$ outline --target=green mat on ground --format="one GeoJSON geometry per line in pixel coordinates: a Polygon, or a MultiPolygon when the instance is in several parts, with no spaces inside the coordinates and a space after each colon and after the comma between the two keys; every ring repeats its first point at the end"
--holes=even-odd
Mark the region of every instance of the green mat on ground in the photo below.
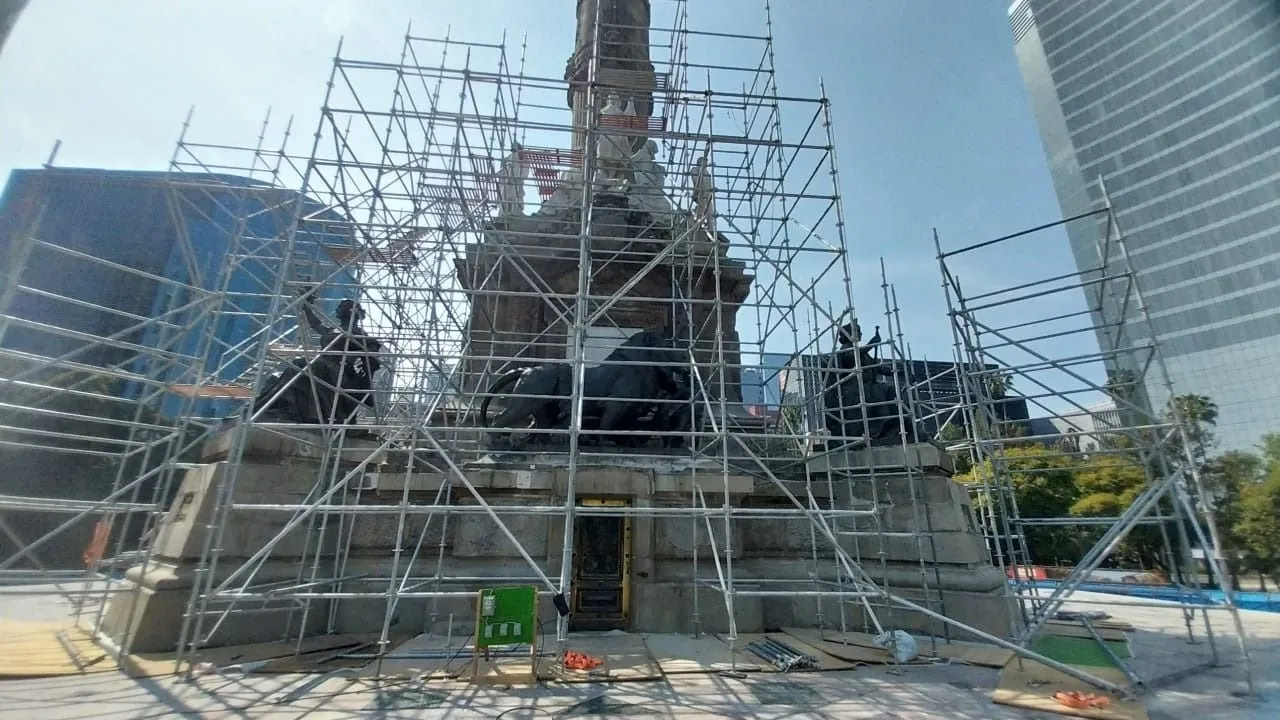
{"type": "MultiPolygon", "coordinates": [[[[1052,635],[1044,635],[1034,639],[1029,648],[1033,651],[1064,664],[1095,667],[1115,667],[1115,664],[1095,639],[1052,635]]],[[[1132,657],[1127,641],[1108,641],[1107,646],[1122,660],[1132,657]]]]}

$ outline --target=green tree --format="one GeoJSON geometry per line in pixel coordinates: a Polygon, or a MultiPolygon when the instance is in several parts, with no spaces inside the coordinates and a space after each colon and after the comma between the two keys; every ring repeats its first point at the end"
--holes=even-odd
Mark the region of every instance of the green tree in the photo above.
{"type": "Polygon", "coordinates": [[[1247,568],[1261,575],[1270,576],[1275,582],[1280,582],[1280,472],[1271,471],[1263,482],[1248,485],[1241,489],[1239,501],[1239,518],[1233,529],[1233,535],[1237,538],[1243,552],[1243,562],[1247,568]]]}
{"type": "MultiPolygon", "coordinates": [[[[1078,517],[1115,517],[1124,513],[1148,485],[1148,477],[1141,464],[1132,458],[1124,455],[1100,454],[1091,458],[1087,466],[1081,467],[1076,473],[1075,479],[1079,497],[1070,509],[1070,515],[1078,517]]],[[[1164,551],[1164,542],[1158,528],[1143,525],[1133,528],[1111,554],[1110,559],[1121,566],[1140,566],[1170,570],[1164,551]]]]}
{"type": "MultiPolygon", "coordinates": [[[[945,446],[955,445],[966,439],[967,435],[963,427],[957,424],[947,424],[939,431],[938,440],[945,446]]],[[[954,472],[958,474],[969,473],[972,469],[972,462],[969,448],[965,447],[949,453],[952,460],[954,472]]]]}
{"type": "Polygon", "coordinates": [[[1119,369],[1107,373],[1106,392],[1114,398],[1127,402],[1133,402],[1138,394],[1138,385],[1136,372],[1126,369],[1119,369]]]}
{"type": "Polygon", "coordinates": [[[1213,432],[1218,418],[1218,409],[1215,403],[1207,396],[1195,394],[1187,394],[1173,397],[1166,406],[1164,413],[1165,421],[1172,422],[1180,418],[1184,425],[1191,447],[1192,455],[1198,466],[1202,466],[1207,459],[1209,450],[1217,443],[1213,432]]]}
{"type": "MultiPolygon", "coordinates": [[[[1065,516],[1079,497],[1074,478],[1076,463],[1071,457],[1034,443],[1007,446],[998,458],[985,460],[969,472],[955,477],[958,482],[969,484],[980,483],[986,478],[990,481],[996,468],[1011,482],[1019,516],[1023,518],[1053,518],[1065,516]]],[[[1079,555],[1071,528],[1052,526],[1028,526],[1026,533],[1028,547],[1032,561],[1044,564],[1074,562],[1079,555]]],[[[1006,510],[1000,502],[988,497],[978,499],[980,511],[993,513],[998,521],[1006,510]]]]}
{"type": "Polygon", "coordinates": [[[1243,451],[1231,451],[1208,460],[1202,470],[1201,476],[1218,531],[1227,568],[1234,586],[1239,586],[1239,574],[1243,569],[1242,556],[1245,551],[1243,543],[1236,530],[1240,520],[1240,495],[1244,489],[1261,481],[1264,462],[1257,456],[1243,451]]]}
{"type": "Polygon", "coordinates": [[[1071,515],[1084,517],[1091,516],[1117,516],[1125,511],[1146,485],[1146,476],[1141,466],[1127,457],[1116,455],[1098,455],[1090,459],[1089,465],[1076,471],[1075,483],[1079,496],[1070,508],[1071,515]]]}
{"type": "Polygon", "coordinates": [[[1233,521],[1229,530],[1224,533],[1239,551],[1243,568],[1280,582],[1280,434],[1264,434],[1259,446],[1262,451],[1260,462],[1266,470],[1250,482],[1241,482],[1236,499],[1228,505],[1224,502],[1222,511],[1228,521],[1233,521]]]}
{"type": "Polygon", "coordinates": [[[1014,384],[1014,376],[1010,371],[1004,370],[998,370],[987,376],[985,382],[988,395],[994,399],[1004,399],[1013,388],[1014,384]]]}

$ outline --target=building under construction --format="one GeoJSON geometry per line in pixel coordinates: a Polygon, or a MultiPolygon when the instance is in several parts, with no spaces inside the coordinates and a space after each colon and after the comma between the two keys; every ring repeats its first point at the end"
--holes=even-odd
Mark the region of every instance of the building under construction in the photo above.
{"type": "MultiPolygon", "coordinates": [[[[56,354],[4,349],[17,369],[5,382],[3,443],[28,456],[90,455],[100,494],[73,502],[36,491],[0,496],[0,518],[21,512],[60,516],[37,536],[8,532],[0,564],[6,582],[70,600],[80,624],[117,655],[171,651],[178,666],[214,646],[360,635],[351,657],[392,669],[406,640],[421,652],[487,645],[529,645],[536,658],[542,635],[566,642],[581,631],[619,630],[708,639],[734,663],[734,646],[779,626],[862,638],[901,629],[926,634],[933,645],[981,639],[1107,688],[1114,685],[1031,648],[1071,585],[1041,601],[1006,580],[1026,560],[1017,512],[993,510],[1006,480],[992,479],[972,496],[951,479],[951,459],[917,417],[961,413],[977,461],[997,453],[999,416],[977,384],[993,363],[971,329],[973,303],[956,308],[958,396],[954,409],[916,408],[928,377],[913,385],[894,289],[884,277],[851,278],[829,100],[779,92],[769,22],[759,36],[732,36],[693,26],[684,0],[579,1],[576,42],[564,78],[536,78],[523,69],[525,46],[406,35],[397,57],[355,60],[337,52],[317,126],[264,126],[256,142],[241,147],[185,126],[166,179],[181,268],[149,317],[65,296],[102,314],[129,318],[100,335],[22,316],[22,297],[51,293],[28,282],[32,259],[63,247],[34,210],[9,247],[14,258],[0,298],[0,333],[19,327],[76,341],[56,354]],[[779,414],[751,415],[742,407],[742,371],[775,372],[780,356],[793,374],[779,414]],[[40,549],[91,520],[85,575],[44,565],[40,549]],[[213,224],[228,238],[221,263],[203,264],[197,239],[213,224]],[[504,610],[508,588],[525,588],[538,599],[529,614],[504,610]],[[853,308],[853,283],[882,289],[878,308],[853,308]],[[103,346],[126,351],[105,365],[85,362],[82,355],[103,346]],[[228,402],[232,415],[212,419],[196,410],[212,400],[228,402]],[[110,413],[65,409],[69,398],[110,406],[110,413]],[[743,58],[739,67],[706,59],[712,41],[719,57],[743,58]],[[102,377],[134,388],[120,396],[102,377]],[[863,339],[860,324],[885,328],[863,339]]],[[[77,258],[123,274],[139,271],[79,251],[77,258]]],[[[1113,519],[1122,534],[1151,504],[1113,519]]]]}

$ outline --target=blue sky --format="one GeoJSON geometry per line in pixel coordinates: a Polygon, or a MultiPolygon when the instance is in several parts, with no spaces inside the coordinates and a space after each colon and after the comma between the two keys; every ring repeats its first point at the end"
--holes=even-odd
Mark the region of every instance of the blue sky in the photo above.
{"type": "MultiPolygon", "coordinates": [[[[30,4],[0,57],[0,174],[43,163],[55,139],[63,141],[57,165],[163,170],[190,105],[201,137],[245,144],[255,138],[267,107],[277,117],[295,115],[307,134],[314,125],[336,42],[345,35],[344,56],[395,61],[408,21],[419,35],[456,35],[475,41],[529,38],[529,73],[559,77],[572,44],[574,0],[223,0],[217,3],[134,0],[91,2],[47,0],[30,4]]],[[[855,259],[855,298],[862,307],[880,306],[879,278],[868,274],[882,255],[897,289],[906,333],[916,358],[950,359],[952,344],[930,232],[937,227],[946,246],[957,247],[1052,220],[1059,216],[1038,137],[1014,59],[1006,17],[1007,0],[784,0],[773,3],[779,87],[783,94],[816,95],[822,78],[832,99],[850,251],[855,259]]],[[[1063,234],[1038,235],[1005,253],[959,264],[968,292],[1058,274],[1072,263],[1063,234]]],[[[763,33],[763,13],[755,0],[690,0],[691,24],[763,33]]],[[[1081,299],[1074,293],[1050,300],[1056,313],[1078,309],[1081,299]]]]}

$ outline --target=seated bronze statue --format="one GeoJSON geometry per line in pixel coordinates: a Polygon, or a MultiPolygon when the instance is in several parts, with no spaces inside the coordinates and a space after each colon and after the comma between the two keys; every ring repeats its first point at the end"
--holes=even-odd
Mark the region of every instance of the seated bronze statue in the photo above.
{"type": "Polygon", "coordinates": [[[335,315],[340,327],[331,327],[323,321],[313,307],[314,288],[307,288],[302,297],[302,310],[310,328],[320,335],[320,352],[310,361],[299,358],[273,372],[253,402],[252,409],[259,421],[313,424],[356,424],[361,408],[373,409],[375,405],[372,383],[373,374],[382,366],[378,356],[382,344],[363,330],[360,323],[364,318],[364,310],[353,299],[344,299],[337,306],[335,315]]]}
{"type": "Polygon", "coordinates": [[[859,347],[862,336],[860,326],[855,322],[843,326],[838,330],[836,351],[824,360],[824,384],[823,401],[825,408],[826,427],[831,436],[828,446],[839,447],[865,437],[871,445],[886,444],[900,441],[901,425],[891,365],[882,363],[871,354],[881,343],[878,325],[872,341],[859,347]]]}

